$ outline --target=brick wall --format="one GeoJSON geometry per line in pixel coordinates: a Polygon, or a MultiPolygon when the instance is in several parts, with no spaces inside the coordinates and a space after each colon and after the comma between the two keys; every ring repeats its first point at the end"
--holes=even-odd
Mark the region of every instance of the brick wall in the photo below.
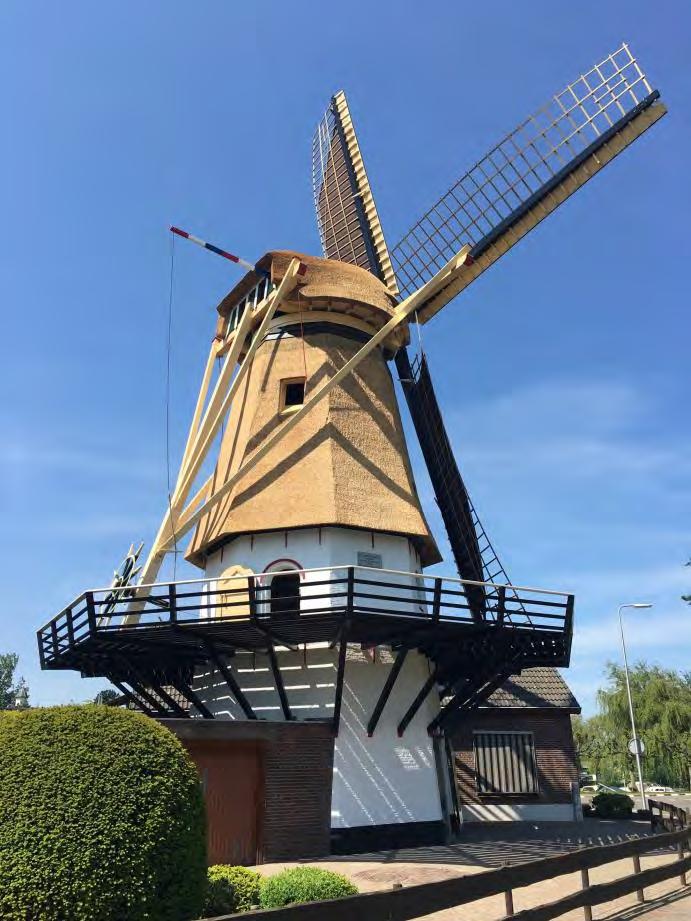
{"type": "Polygon", "coordinates": [[[329,724],[292,724],[279,724],[278,737],[264,748],[264,801],[262,858],[264,862],[328,856],[330,846],[331,796],[334,740],[329,724]]]}
{"type": "Polygon", "coordinates": [[[454,753],[454,769],[459,805],[502,802],[521,803],[563,804],[571,802],[570,783],[579,780],[569,712],[554,709],[536,710],[517,710],[489,711],[479,710],[469,714],[463,722],[457,726],[450,740],[454,753]],[[513,731],[533,732],[538,779],[538,794],[534,795],[479,794],[476,783],[473,738],[473,730],[490,732],[513,731]]]}
{"type": "Polygon", "coordinates": [[[237,860],[246,864],[286,860],[313,859],[328,855],[330,847],[331,799],[334,739],[330,722],[289,722],[187,719],[170,719],[163,722],[183,743],[196,763],[206,787],[207,808],[209,812],[209,855],[228,852],[239,854],[237,860]],[[254,759],[241,763],[241,754],[252,751],[254,759]],[[238,794],[243,800],[242,809],[237,804],[238,794]]]}

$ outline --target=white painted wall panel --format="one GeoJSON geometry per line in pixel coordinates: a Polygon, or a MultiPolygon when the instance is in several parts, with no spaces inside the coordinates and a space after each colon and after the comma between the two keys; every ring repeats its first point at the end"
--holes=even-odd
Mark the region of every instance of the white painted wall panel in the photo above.
{"type": "MultiPolygon", "coordinates": [[[[438,820],[442,817],[432,744],[425,728],[438,712],[439,702],[435,692],[431,693],[399,740],[396,726],[429,675],[429,665],[425,657],[412,651],[408,656],[373,737],[368,739],[366,727],[390,669],[393,656],[380,650],[374,663],[356,647],[349,649],[345,672],[339,735],[335,742],[334,775],[332,797],[332,826],[336,828],[438,820]]],[[[316,718],[327,719],[333,715],[338,650],[324,645],[294,652],[283,648],[276,651],[292,714],[298,719],[316,718]]],[[[230,662],[241,688],[259,717],[272,720],[284,719],[268,660],[265,656],[239,652],[230,662]]],[[[217,718],[244,719],[244,715],[229,693],[218,672],[197,674],[195,690],[217,718]]]]}
{"type": "Polygon", "coordinates": [[[461,806],[462,822],[484,822],[529,821],[536,822],[557,821],[565,822],[582,821],[582,815],[574,816],[574,807],[569,804],[470,804],[461,806]]]}

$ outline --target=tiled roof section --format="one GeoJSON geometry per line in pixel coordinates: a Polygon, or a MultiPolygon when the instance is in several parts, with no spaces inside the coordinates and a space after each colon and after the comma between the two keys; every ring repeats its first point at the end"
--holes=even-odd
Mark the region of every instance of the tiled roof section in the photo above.
{"type": "Polygon", "coordinates": [[[494,692],[483,706],[493,708],[562,708],[579,714],[581,707],[557,669],[546,667],[525,669],[520,675],[513,676],[500,688],[494,692]]]}

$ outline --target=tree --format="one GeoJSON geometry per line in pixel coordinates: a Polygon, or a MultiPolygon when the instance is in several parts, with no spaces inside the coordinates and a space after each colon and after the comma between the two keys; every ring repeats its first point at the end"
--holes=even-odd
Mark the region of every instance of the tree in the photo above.
{"type": "MultiPolygon", "coordinates": [[[[643,764],[645,779],[666,785],[683,786],[688,785],[691,762],[691,673],[677,672],[640,662],[630,669],[630,679],[637,731],[646,748],[643,764]]],[[[631,729],[624,669],[610,662],[607,667],[608,685],[597,692],[599,711],[594,717],[574,723],[574,733],[582,762],[590,767],[606,782],[634,781],[634,760],[628,752],[631,729]]]]}
{"type": "Polygon", "coordinates": [[[15,673],[19,658],[17,654],[13,653],[0,653],[0,710],[10,709],[14,707],[17,695],[20,690],[25,689],[28,695],[28,687],[24,679],[20,677],[15,682],[15,673]]]}
{"type": "Polygon", "coordinates": [[[98,704],[108,705],[119,698],[121,696],[115,689],[107,688],[109,689],[104,689],[98,692],[93,701],[93,703],[98,704]]]}

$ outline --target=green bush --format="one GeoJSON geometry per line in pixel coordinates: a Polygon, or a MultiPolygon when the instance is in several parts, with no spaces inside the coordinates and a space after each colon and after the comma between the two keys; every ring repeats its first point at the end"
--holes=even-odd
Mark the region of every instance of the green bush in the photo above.
{"type": "Polygon", "coordinates": [[[301,903],[340,898],[358,893],[357,887],[343,875],[315,867],[301,866],[285,870],[264,879],[261,886],[260,901],[262,907],[268,908],[279,907],[295,903],[301,903]]]}
{"type": "Polygon", "coordinates": [[[625,794],[604,791],[595,795],[592,800],[592,805],[595,813],[598,817],[611,819],[620,818],[630,818],[634,803],[632,798],[625,794]]]}
{"type": "Polygon", "coordinates": [[[205,818],[202,795],[196,769],[180,743],[169,731],[144,715],[95,704],[39,709],[0,715],[0,917],[6,921],[183,921],[200,916],[206,880],[205,818]]]}
{"type": "Polygon", "coordinates": [[[241,866],[216,865],[209,868],[208,873],[206,895],[204,907],[205,917],[249,910],[253,906],[259,905],[260,896],[260,885],[262,878],[259,873],[241,866]]]}

